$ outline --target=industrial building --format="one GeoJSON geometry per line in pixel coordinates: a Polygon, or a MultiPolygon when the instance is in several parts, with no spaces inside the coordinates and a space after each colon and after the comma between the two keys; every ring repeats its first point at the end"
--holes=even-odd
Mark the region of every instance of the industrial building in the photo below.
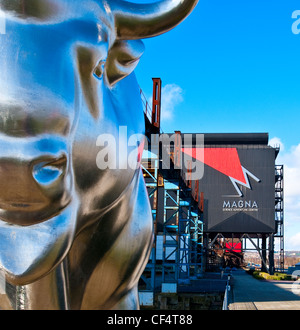
{"type": "Polygon", "coordinates": [[[155,294],[162,294],[197,291],[209,292],[203,285],[206,274],[223,269],[243,266],[243,252],[253,249],[259,252],[261,259],[261,269],[272,274],[276,270],[284,269],[283,194],[283,166],[274,164],[280,148],[268,146],[268,133],[197,133],[183,134],[178,131],[171,133],[162,133],[160,127],[161,99],[161,80],[153,77],[153,102],[150,106],[141,93],[145,108],[147,147],[143,154],[142,167],[152,209],[154,233],[154,242],[149,262],[141,279],[140,292],[141,303],[147,301],[154,304],[155,294]],[[279,251],[279,264],[274,266],[274,252],[275,240],[279,251]]]}

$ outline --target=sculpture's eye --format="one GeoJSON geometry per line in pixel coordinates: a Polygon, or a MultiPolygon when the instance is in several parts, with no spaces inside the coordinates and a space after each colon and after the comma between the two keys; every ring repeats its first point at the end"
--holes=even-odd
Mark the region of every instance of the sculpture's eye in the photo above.
{"type": "Polygon", "coordinates": [[[101,79],[103,75],[105,62],[106,61],[103,60],[99,61],[95,68],[93,73],[94,75],[97,79],[101,79]]]}
{"type": "Polygon", "coordinates": [[[62,157],[53,161],[44,161],[37,164],[33,167],[33,176],[36,181],[40,184],[44,185],[48,185],[55,182],[60,176],[60,175],[64,173],[66,165],[66,157],[62,157]]]}

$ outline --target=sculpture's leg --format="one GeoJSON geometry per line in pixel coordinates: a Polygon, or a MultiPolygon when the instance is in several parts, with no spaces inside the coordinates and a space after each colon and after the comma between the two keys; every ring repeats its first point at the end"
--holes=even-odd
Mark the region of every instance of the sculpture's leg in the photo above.
{"type": "Polygon", "coordinates": [[[20,310],[64,310],[69,309],[68,287],[64,263],[60,263],[54,270],[44,277],[37,281],[31,284],[22,286],[15,286],[5,282],[5,293],[1,292],[0,295],[0,310],[13,310],[11,309],[20,310]]]}
{"type": "Polygon", "coordinates": [[[62,262],[51,272],[48,275],[33,283],[25,286],[26,290],[26,304],[25,309],[36,310],[65,310],[69,309],[69,298],[68,291],[67,276],[65,271],[64,262],[62,262]]]}
{"type": "Polygon", "coordinates": [[[16,304],[15,309],[36,310],[64,310],[69,309],[67,280],[65,271],[64,267],[64,263],[61,263],[50,273],[39,280],[31,284],[23,286],[17,286],[16,289],[16,298],[15,296],[16,304]]]}
{"type": "Polygon", "coordinates": [[[137,310],[139,309],[139,305],[138,292],[137,286],[136,286],[128,292],[112,309],[113,310],[137,310]]]}

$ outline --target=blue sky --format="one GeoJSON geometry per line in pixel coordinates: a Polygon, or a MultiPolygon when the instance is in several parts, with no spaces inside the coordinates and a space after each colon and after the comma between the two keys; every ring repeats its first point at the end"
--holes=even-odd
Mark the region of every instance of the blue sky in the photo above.
{"type": "MultiPolygon", "coordinates": [[[[200,0],[192,14],[182,23],[171,31],[158,37],[144,40],[146,49],[135,71],[140,85],[146,96],[150,99],[152,92],[152,77],[161,77],[163,86],[162,128],[165,133],[180,130],[185,133],[226,132],[268,132],[272,143],[280,143],[282,149],[277,162],[285,164],[285,249],[300,249],[300,182],[300,34],[292,33],[292,24],[297,20],[292,18],[292,13],[300,8],[299,0],[273,0],[266,1],[260,0],[242,1],[200,0]]],[[[148,2],[143,0],[135,0],[135,2],[148,2]]]]}

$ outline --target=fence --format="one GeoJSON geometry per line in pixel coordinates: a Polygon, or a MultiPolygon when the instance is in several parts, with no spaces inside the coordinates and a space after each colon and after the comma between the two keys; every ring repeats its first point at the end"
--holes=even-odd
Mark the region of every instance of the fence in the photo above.
{"type": "Polygon", "coordinates": [[[231,275],[229,273],[226,285],[224,297],[223,302],[222,310],[228,310],[229,300],[229,293],[231,289],[230,284],[231,275]]]}

